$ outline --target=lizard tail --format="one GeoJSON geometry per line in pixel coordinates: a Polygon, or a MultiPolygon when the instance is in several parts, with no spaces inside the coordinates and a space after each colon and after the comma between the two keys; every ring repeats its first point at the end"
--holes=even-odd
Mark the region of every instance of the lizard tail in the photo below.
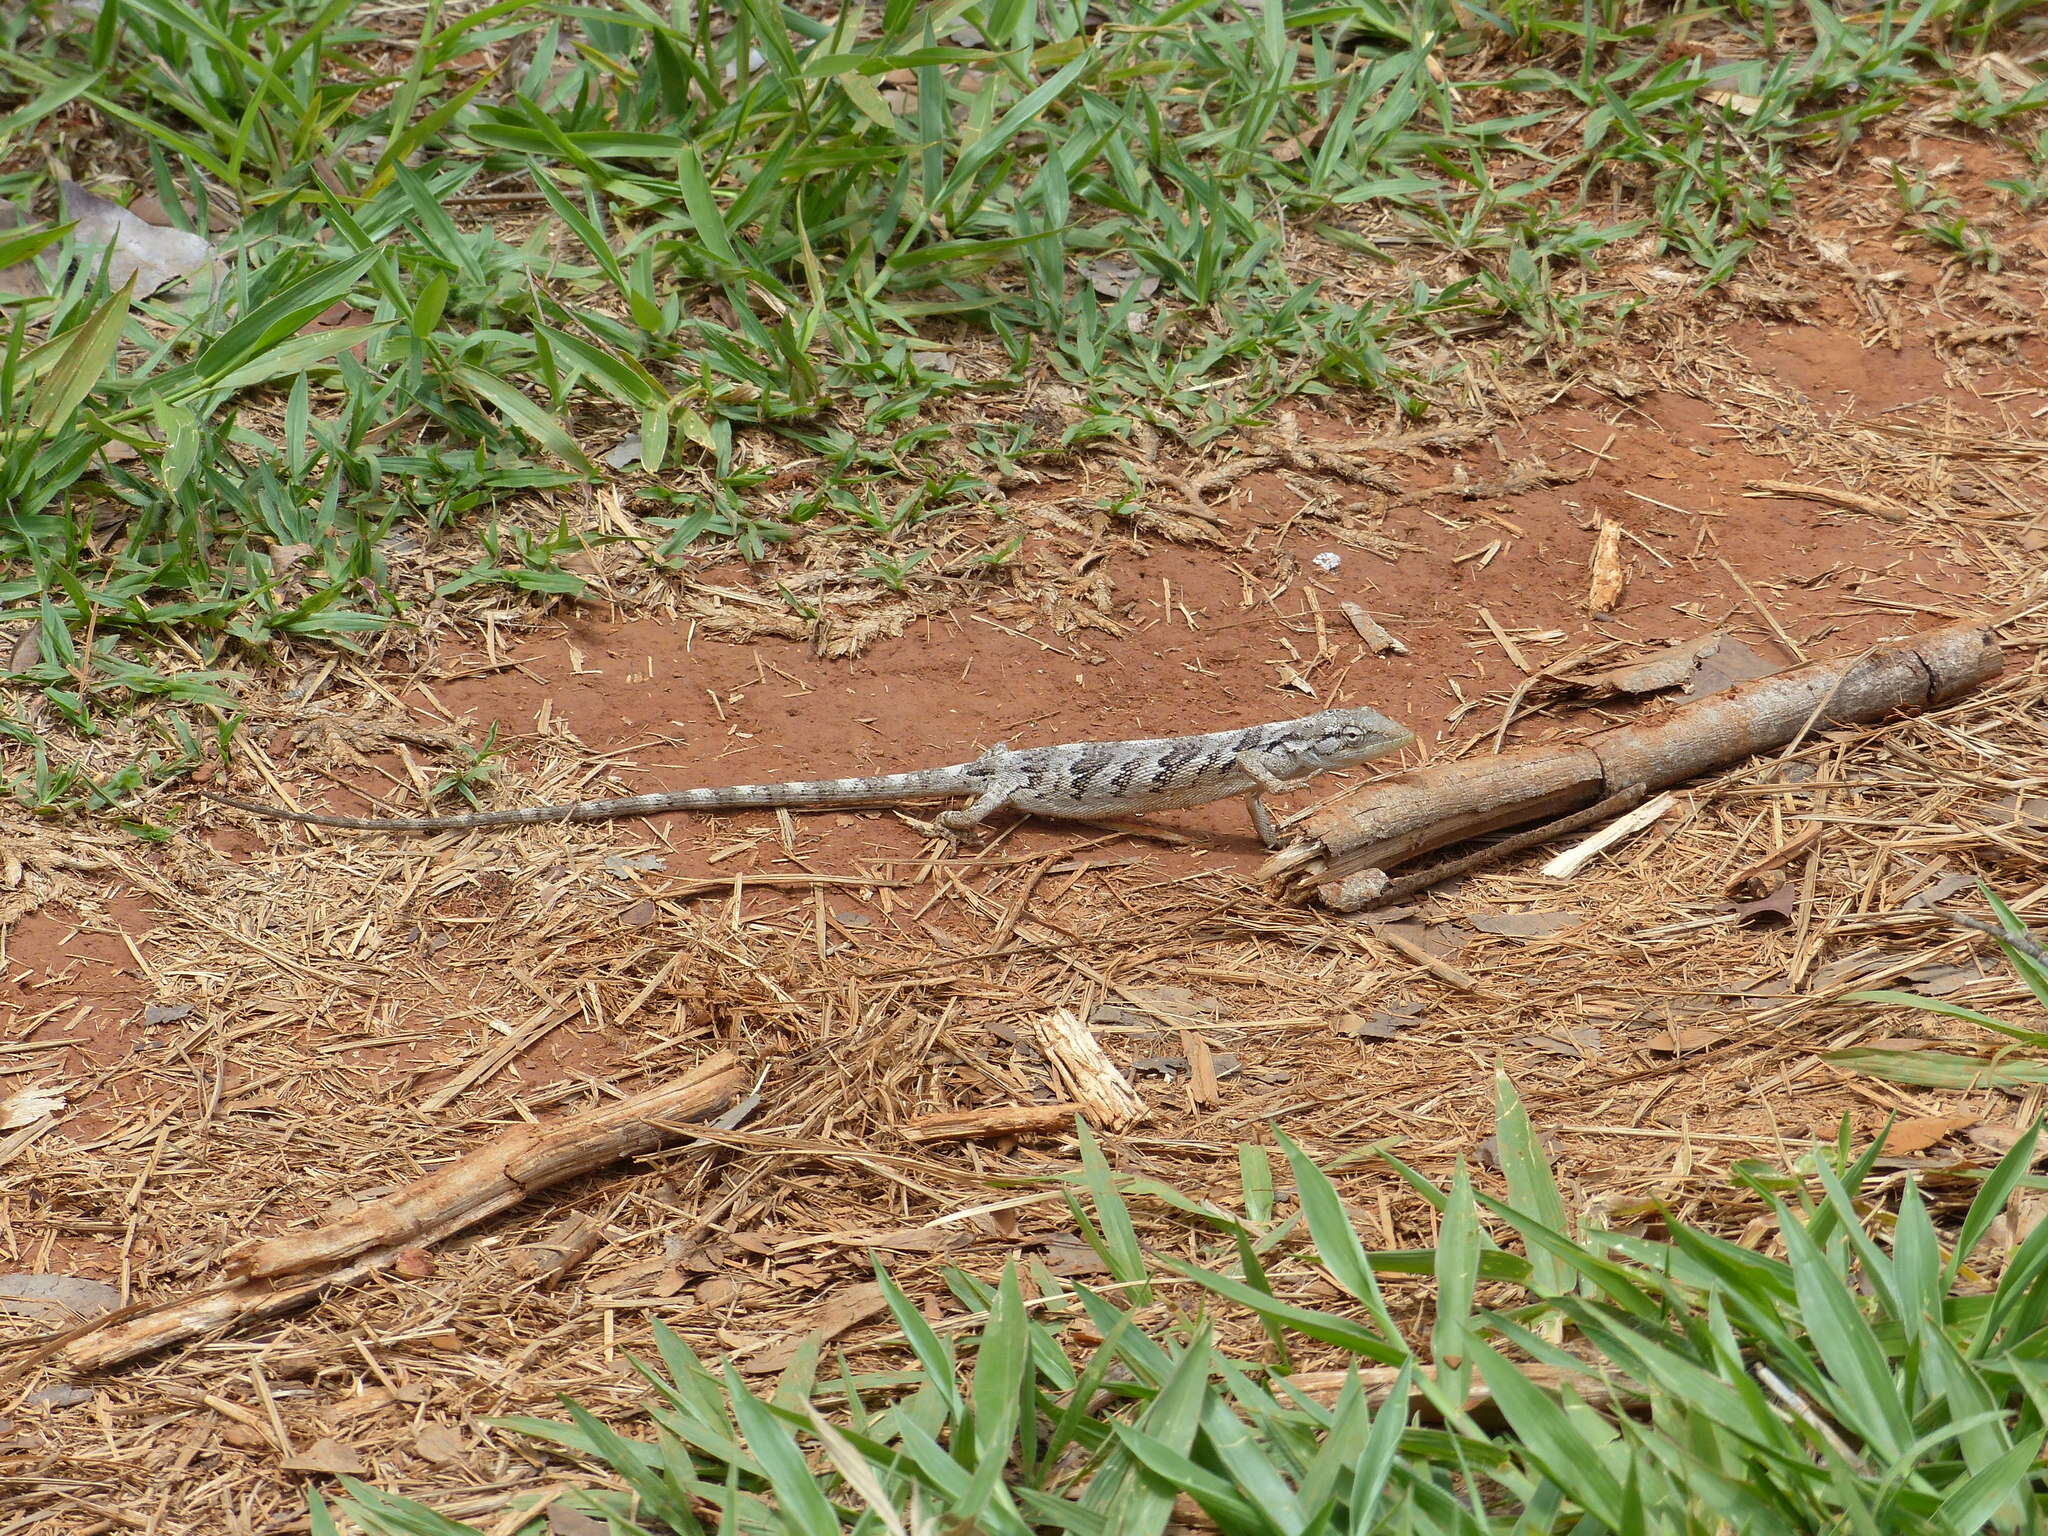
{"type": "Polygon", "coordinates": [[[243,799],[199,786],[199,792],[213,801],[268,818],[342,829],[394,831],[444,831],[496,826],[599,819],[651,812],[666,807],[656,804],[670,797],[657,795],[441,816],[380,818],[350,816],[306,811],[243,799]]]}
{"type": "Polygon", "coordinates": [[[948,769],[859,778],[762,784],[662,792],[623,798],[582,801],[546,806],[424,817],[360,817],[305,811],[238,798],[201,786],[194,786],[207,798],[259,816],[339,829],[398,832],[423,832],[608,819],[682,811],[713,812],[779,808],[822,808],[896,804],[960,793],[958,787],[934,780],[948,769]]]}

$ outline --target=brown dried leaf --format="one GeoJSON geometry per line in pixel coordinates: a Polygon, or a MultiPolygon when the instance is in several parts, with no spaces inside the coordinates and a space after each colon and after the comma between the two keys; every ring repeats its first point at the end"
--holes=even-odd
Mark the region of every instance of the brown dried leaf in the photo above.
{"type": "Polygon", "coordinates": [[[1560,911],[1523,911],[1519,912],[1485,912],[1468,914],[1464,920],[1481,931],[1502,936],[1527,937],[1545,936],[1577,927],[1585,920],[1583,914],[1560,911]]]}
{"type": "Polygon", "coordinates": [[[1418,922],[1373,923],[1373,931],[1405,939],[1438,959],[1449,960],[1455,958],[1465,945],[1470,936],[1451,923],[1428,926],[1418,922]]]}
{"type": "Polygon", "coordinates": [[[1639,695],[1689,684],[1702,657],[1711,654],[1729,637],[1723,632],[1715,632],[1676,643],[1650,657],[1591,672],[1558,673],[1558,682],[1597,693],[1639,695]]]}
{"type": "Polygon", "coordinates": [[[372,1386],[339,1399],[324,1409],[323,1416],[328,1425],[339,1426],[355,1418],[375,1413],[390,1407],[399,1400],[397,1394],[384,1386],[372,1386]]]}
{"type": "Polygon", "coordinates": [[[1999,1124],[1975,1124],[1967,1128],[1967,1137],[1971,1142],[2000,1156],[2009,1151],[2018,1143],[2022,1133],[2018,1126],[1999,1124]]]}
{"type": "Polygon", "coordinates": [[[934,1254],[954,1251],[969,1245],[972,1240],[970,1234],[957,1227],[925,1226],[878,1233],[863,1239],[861,1246],[893,1252],[934,1254]]]}
{"type": "Polygon", "coordinates": [[[1724,1037],[1719,1030],[1698,1026],[1686,1026],[1658,1032],[1645,1038],[1640,1044],[1643,1049],[1657,1054],[1678,1055],[1708,1048],[1721,1042],[1724,1037]]]}
{"type": "Polygon", "coordinates": [[[362,1475],[369,1470],[358,1451],[332,1438],[322,1438],[283,1460],[281,1465],[284,1470],[297,1472],[362,1475]]]}
{"type": "Polygon", "coordinates": [[[1125,255],[1108,254],[1091,261],[1080,263],[1078,269],[1098,295],[1113,301],[1121,299],[1135,287],[1139,300],[1150,298],[1160,287],[1161,279],[1125,255]]]}
{"type": "Polygon", "coordinates": [[[129,210],[68,181],[59,184],[64,218],[75,222],[73,237],[82,259],[96,265],[109,246],[112,250],[108,282],[117,289],[135,276],[135,298],[144,298],[204,268],[214,259],[215,247],[202,236],[187,231],[148,224],[129,210]]]}
{"type": "Polygon", "coordinates": [[[548,1536],[607,1536],[616,1528],[611,1522],[598,1519],[556,1501],[547,1506],[548,1536]]]}
{"type": "Polygon", "coordinates": [[[1896,1122],[1884,1140],[1884,1151],[1891,1155],[1907,1155],[1922,1151],[1940,1142],[1956,1131],[1967,1129],[1977,1123],[1978,1117],[1973,1115],[1911,1117],[1896,1122]]]}
{"type": "MultiPolygon", "coordinates": [[[[21,297],[33,297],[41,295],[46,289],[32,259],[0,269],[0,292],[21,297]]],[[[16,204],[0,198],[0,232],[19,229],[29,222],[26,216],[16,204]]]]}
{"type": "Polygon", "coordinates": [[[431,1420],[419,1430],[414,1439],[414,1451],[424,1459],[437,1465],[445,1465],[459,1460],[468,1450],[468,1439],[454,1427],[431,1420]]]}
{"type": "MultiPolygon", "coordinates": [[[[1498,1171],[1504,1168],[1498,1135],[1489,1135],[1478,1142],[1475,1155],[1483,1166],[1498,1171]]],[[[1537,1134],[1537,1141],[1547,1155],[1555,1157],[1562,1144],[1556,1134],[1540,1130],[1537,1134]]]]}
{"type": "Polygon", "coordinates": [[[2023,796],[2016,791],[2005,795],[1992,802],[1990,807],[2011,823],[2028,827],[2048,829],[2048,797],[2037,795],[2023,796]]]}
{"type": "Polygon", "coordinates": [[[1682,691],[1687,698],[1698,699],[1730,689],[1740,684],[1769,676],[1783,670],[1779,664],[1758,654],[1743,642],[1733,637],[1725,637],[1711,652],[1703,654],[1698,666],[1682,691]]]}
{"type": "Polygon", "coordinates": [[[1341,1015],[1333,1026],[1334,1032],[1340,1036],[1363,1039],[1385,1040],[1395,1038],[1401,1030],[1415,1022],[1414,1017],[1382,1010],[1365,1017],[1352,1012],[1341,1015]]]}
{"type": "Polygon", "coordinates": [[[1797,889],[1789,883],[1782,883],[1768,894],[1756,900],[1735,904],[1732,910],[1743,923],[1756,922],[1768,925],[1791,925],[1796,918],[1797,889]]]}
{"type": "Polygon", "coordinates": [[[750,1375],[773,1374],[786,1369],[794,1360],[804,1344],[811,1341],[828,1342],[860,1323],[887,1310],[887,1301],[879,1285],[870,1283],[851,1287],[832,1298],[814,1314],[813,1326],[805,1336],[769,1347],[741,1364],[742,1372],[750,1375]]]}

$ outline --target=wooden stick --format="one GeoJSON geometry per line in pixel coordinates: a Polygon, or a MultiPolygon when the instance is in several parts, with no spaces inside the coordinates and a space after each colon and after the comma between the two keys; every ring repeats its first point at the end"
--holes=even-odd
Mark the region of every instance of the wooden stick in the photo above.
{"type": "Polygon", "coordinates": [[[1572,744],[1530,746],[1494,756],[1461,759],[1379,781],[1309,814],[1300,825],[1307,835],[1280,852],[1259,872],[1282,898],[1357,910],[1392,885],[1353,877],[1406,865],[1432,852],[1527,824],[1566,817],[1616,793],[1639,788],[1648,795],[1785,745],[1815,728],[1868,723],[1937,706],[2000,674],[2004,658],[1992,631],[1972,621],[1936,629],[1902,643],[1774,674],[1674,710],[1654,723],[1625,725],[1572,744]]]}
{"type": "Polygon", "coordinates": [[[1372,934],[1374,939],[1389,946],[1422,968],[1460,990],[1495,1000],[1502,1000],[1502,994],[1480,982],[1468,973],[1433,954],[1404,936],[1390,931],[1380,931],[1372,934]]]}
{"type": "Polygon", "coordinates": [[[547,1124],[514,1127],[490,1144],[335,1223],[306,1232],[243,1245],[224,1260],[233,1279],[206,1292],[124,1311],[64,1341],[55,1353],[74,1371],[102,1370],[236,1323],[283,1314],[332,1287],[348,1284],[394,1262],[400,1253],[439,1241],[525,1199],[537,1190],[682,1138],[685,1126],[718,1113],[741,1090],[746,1077],[736,1056],[721,1052],[678,1080],[547,1124]]]}
{"type": "Polygon", "coordinates": [[[1071,1132],[1077,1117],[1085,1113],[1082,1104],[1070,1101],[1043,1105],[1005,1104],[970,1110],[943,1112],[917,1117],[899,1128],[906,1139],[919,1143],[977,1139],[989,1137],[1071,1132]]]}
{"type": "Polygon", "coordinates": [[[1628,812],[1571,848],[1555,856],[1544,865],[1541,872],[1548,878],[1568,879],[1575,875],[1583,866],[1608,848],[1654,823],[1675,805],[1675,797],[1667,792],[1628,812]]]}

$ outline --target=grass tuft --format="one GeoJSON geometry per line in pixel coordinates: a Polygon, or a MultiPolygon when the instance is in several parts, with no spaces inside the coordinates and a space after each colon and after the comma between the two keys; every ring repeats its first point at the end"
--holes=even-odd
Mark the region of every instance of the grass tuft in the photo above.
{"type": "MultiPolygon", "coordinates": [[[[1115,1180],[1088,1155],[1072,1180],[1078,1226],[1119,1282],[1102,1290],[1050,1276],[1006,1266],[995,1286],[956,1270],[947,1280],[966,1312],[939,1330],[883,1275],[905,1369],[797,1368],[766,1398],[656,1325],[662,1368],[645,1365],[650,1436],[629,1436],[568,1403],[569,1419],[500,1421],[607,1479],[556,1502],[626,1533],[737,1531],[787,1536],[980,1529],[1007,1536],[1047,1530],[1149,1536],[1201,1514],[1229,1533],[1694,1533],[1915,1530],[1948,1535],[2048,1530],[2041,1452],[2048,1439],[2048,1401],[2035,1363],[2048,1321],[2048,1226],[2017,1243],[1990,1237],[2029,1169],[2040,1127],[2027,1131],[1964,1210],[1936,1213],[1915,1183],[1876,1179],[1877,1148],[1826,1152],[1729,1198],[1762,1199],[1769,1231],[1743,1247],[1663,1213],[1656,1228],[1613,1232],[1570,1220],[1512,1085],[1498,1087],[1506,1201],[1478,1192],[1462,1173],[1440,1189],[1443,1241],[1423,1253],[1368,1253],[1327,1174],[1284,1140],[1300,1215],[1275,1222],[1266,1159],[1250,1149],[1237,1212],[1141,1181],[1115,1180]],[[1183,1213],[1206,1264],[1127,1247],[1133,1199],[1183,1213]],[[1273,1264],[1327,1275],[1348,1301],[1328,1311],[1279,1301],[1266,1279],[1273,1264]],[[1381,1283],[1426,1275],[1434,1321],[1397,1323],[1381,1283]],[[1329,1368],[1301,1375],[1293,1353],[1314,1353],[1329,1368]]],[[[470,1533],[419,1505],[349,1480],[340,1508],[372,1536],[470,1533]]],[[[315,1531],[335,1529],[316,1495],[315,1531]]],[[[512,1515],[493,1529],[535,1532],[512,1515]]]]}

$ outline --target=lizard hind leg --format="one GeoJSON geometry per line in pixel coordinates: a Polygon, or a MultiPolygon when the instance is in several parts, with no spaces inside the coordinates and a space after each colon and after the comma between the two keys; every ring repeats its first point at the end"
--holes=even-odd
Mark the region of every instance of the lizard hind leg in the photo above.
{"type": "Polygon", "coordinates": [[[1027,782],[1021,777],[998,780],[984,790],[967,806],[941,812],[934,820],[941,833],[957,842],[965,835],[981,828],[988,818],[1006,807],[1018,791],[1027,787],[1027,782]]]}

